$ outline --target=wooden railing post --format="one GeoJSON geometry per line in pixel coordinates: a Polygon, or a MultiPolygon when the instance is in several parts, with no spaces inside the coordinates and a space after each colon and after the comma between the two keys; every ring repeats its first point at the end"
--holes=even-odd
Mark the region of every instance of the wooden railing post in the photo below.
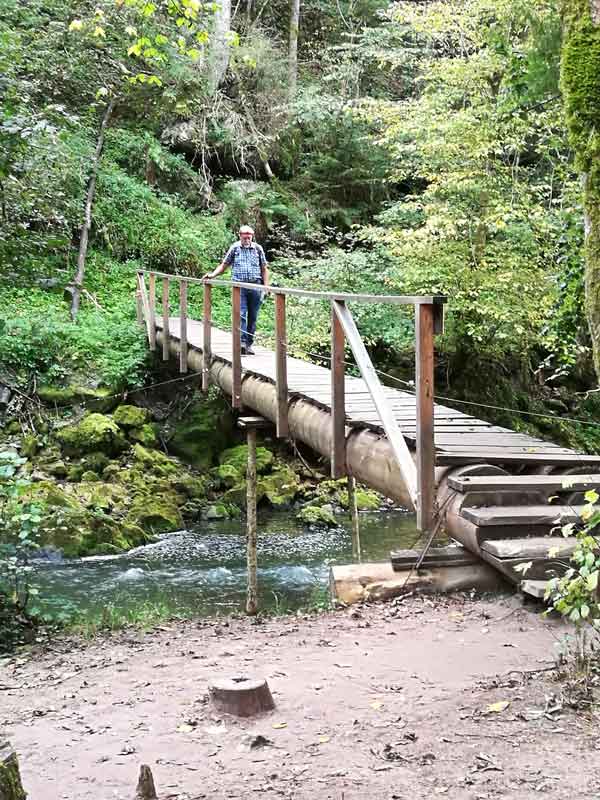
{"type": "Polygon", "coordinates": [[[415,306],[416,362],[416,429],[417,439],[416,444],[418,489],[417,528],[422,531],[429,531],[433,522],[435,491],[435,454],[434,431],[434,305],[429,303],[422,303],[415,306]]]}
{"type": "Polygon", "coordinates": [[[287,342],[286,319],[286,300],[283,294],[275,293],[275,322],[276,344],[276,384],[277,400],[276,423],[276,433],[278,437],[287,437],[289,432],[288,415],[288,391],[287,368],[287,342]]]}
{"type": "Polygon", "coordinates": [[[156,321],[155,316],[156,294],[156,275],[152,271],[149,275],[149,346],[151,350],[156,350],[156,321]]]}
{"type": "Polygon", "coordinates": [[[137,277],[136,296],[136,307],[137,321],[139,326],[144,327],[145,324],[144,319],[143,304],[142,295],[140,287],[140,276],[138,273],[137,277]]]}
{"type": "Polygon", "coordinates": [[[332,419],[331,442],[331,476],[335,479],[342,477],[346,473],[345,444],[345,382],[344,353],[345,337],[343,328],[332,304],[331,313],[331,403],[332,419]]]}
{"type": "Polygon", "coordinates": [[[169,278],[163,278],[162,283],[162,317],[163,329],[162,352],[163,361],[169,361],[169,343],[170,339],[169,316],[169,278]]]}
{"type": "Polygon", "coordinates": [[[206,393],[208,391],[210,383],[210,372],[212,357],[211,341],[212,321],[212,286],[206,282],[203,287],[203,340],[202,349],[203,353],[202,360],[202,391],[206,393]]]}
{"type": "Polygon", "coordinates": [[[180,300],[180,373],[187,373],[188,342],[187,344],[187,281],[181,279],[179,288],[180,300]]]}
{"type": "Polygon", "coordinates": [[[234,286],[232,289],[232,407],[235,409],[240,409],[242,404],[241,401],[241,291],[239,287],[234,286]]]}

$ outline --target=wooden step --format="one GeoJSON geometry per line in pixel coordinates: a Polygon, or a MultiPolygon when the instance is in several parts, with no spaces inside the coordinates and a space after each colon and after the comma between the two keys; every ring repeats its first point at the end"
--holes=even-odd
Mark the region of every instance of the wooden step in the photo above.
{"type": "MultiPolygon", "coordinates": [[[[431,548],[427,553],[422,563],[422,568],[426,568],[446,566],[466,566],[474,564],[480,561],[479,557],[459,545],[452,545],[448,546],[431,548]]],[[[414,568],[421,554],[421,550],[397,550],[390,552],[390,558],[394,571],[403,571],[414,568]]]]}
{"type": "Polygon", "coordinates": [[[544,598],[547,585],[547,581],[543,580],[528,580],[520,581],[520,588],[523,593],[535,598],[543,600],[544,598]]]}
{"type": "Polygon", "coordinates": [[[492,540],[485,540],[480,543],[481,550],[501,559],[512,559],[517,558],[527,561],[531,560],[557,558],[569,560],[577,544],[575,537],[547,536],[545,537],[538,537],[492,540]]]}
{"type": "Polygon", "coordinates": [[[492,492],[503,491],[524,492],[534,490],[540,490],[548,493],[565,491],[572,492],[583,492],[600,487],[600,474],[591,474],[587,475],[530,475],[516,476],[512,475],[490,476],[457,476],[448,478],[448,485],[452,488],[462,492],[471,491],[492,492]]]}
{"type": "Polygon", "coordinates": [[[559,452],[555,454],[547,452],[516,452],[509,450],[503,453],[496,451],[491,452],[471,451],[466,450],[449,452],[437,451],[436,456],[436,466],[458,466],[474,464],[512,464],[559,465],[565,467],[594,464],[600,466],[600,456],[563,452],[559,452]]]}
{"type": "Polygon", "coordinates": [[[571,556],[577,543],[573,537],[567,538],[559,536],[541,536],[539,537],[492,540],[485,540],[480,543],[480,554],[483,559],[498,570],[516,584],[520,584],[523,579],[546,581],[553,577],[562,575],[568,567],[571,556]],[[524,574],[519,568],[522,564],[530,564],[528,570],[524,574]]]}
{"type": "Polygon", "coordinates": [[[497,526],[540,525],[552,526],[580,521],[580,515],[585,506],[549,505],[542,505],[538,506],[498,506],[476,507],[463,507],[460,512],[463,517],[480,527],[497,526]]]}

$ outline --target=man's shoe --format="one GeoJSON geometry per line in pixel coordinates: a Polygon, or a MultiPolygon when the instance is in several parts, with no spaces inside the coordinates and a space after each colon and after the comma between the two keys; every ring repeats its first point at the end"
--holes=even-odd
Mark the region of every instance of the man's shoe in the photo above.
{"type": "Polygon", "coordinates": [[[248,353],[248,349],[245,347],[247,346],[241,346],[241,355],[247,355],[248,353]]]}
{"type": "Polygon", "coordinates": [[[249,355],[255,355],[255,352],[251,347],[247,347],[246,350],[246,354],[249,355]]]}

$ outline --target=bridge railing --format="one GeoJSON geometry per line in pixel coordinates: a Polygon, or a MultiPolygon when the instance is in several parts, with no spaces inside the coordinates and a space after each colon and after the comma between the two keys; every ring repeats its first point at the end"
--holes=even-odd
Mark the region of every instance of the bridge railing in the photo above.
{"type": "MultiPolygon", "coordinates": [[[[345,342],[349,345],[361,375],[367,386],[394,454],[417,516],[417,528],[429,531],[433,520],[435,491],[434,400],[434,335],[443,332],[445,297],[356,294],[312,291],[274,286],[262,286],[261,290],[273,294],[275,303],[276,417],[277,436],[285,437],[289,435],[288,408],[286,297],[301,297],[329,302],[331,310],[331,477],[341,477],[346,471],[345,342]],[[394,415],[348,306],[350,302],[414,306],[415,322],[416,464],[394,415]]],[[[139,324],[145,324],[150,348],[156,350],[156,281],[162,280],[162,358],[169,359],[169,292],[171,283],[178,283],[180,332],[180,372],[187,372],[188,346],[188,284],[203,285],[202,344],[202,389],[207,392],[210,382],[210,369],[213,358],[211,341],[212,323],[212,286],[230,287],[232,296],[232,406],[238,410],[242,404],[241,318],[241,288],[257,289],[256,284],[216,279],[201,279],[140,269],[137,273],[137,303],[139,324]],[[144,280],[148,275],[148,289],[144,280]]]]}

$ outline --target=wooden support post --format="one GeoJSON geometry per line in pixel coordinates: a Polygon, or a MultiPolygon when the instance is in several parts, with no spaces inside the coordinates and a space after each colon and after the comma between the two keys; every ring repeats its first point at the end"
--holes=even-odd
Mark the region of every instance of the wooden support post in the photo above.
{"type": "Polygon", "coordinates": [[[275,322],[276,344],[276,380],[277,400],[276,433],[278,437],[287,437],[289,433],[288,416],[288,392],[287,369],[287,343],[286,320],[286,300],[285,295],[275,293],[275,322]]]}
{"type": "Polygon", "coordinates": [[[241,375],[242,373],[241,366],[241,288],[233,286],[232,291],[232,407],[235,409],[241,409],[241,375]]]}
{"type": "Polygon", "coordinates": [[[203,289],[203,340],[202,349],[203,353],[202,360],[202,391],[206,393],[208,391],[210,383],[210,370],[212,358],[211,340],[212,324],[212,288],[210,284],[205,283],[203,289]]]}
{"type": "Polygon", "coordinates": [[[136,303],[137,321],[139,326],[144,327],[143,303],[141,291],[139,287],[139,276],[137,280],[138,286],[136,292],[136,303]]]}
{"type": "Polygon", "coordinates": [[[150,273],[149,278],[149,344],[150,350],[154,351],[156,348],[156,321],[155,316],[156,294],[156,276],[154,273],[150,273]]]}
{"type": "Polygon", "coordinates": [[[169,341],[170,337],[169,318],[169,278],[163,278],[162,285],[162,314],[163,330],[162,353],[163,361],[169,361],[169,341]]]}
{"type": "Polygon", "coordinates": [[[344,351],[345,338],[343,328],[332,305],[331,316],[331,404],[332,419],[331,442],[331,475],[334,479],[342,477],[346,472],[345,455],[345,384],[344,351]]]}
{"type": "Polygon", "coordinates": [[[247,430],[248,461],[247,466],[247,590],[246,613],[254,616],[258,610],[257,569],[257,476],[256,453],[256,428],[250,426],[247,430]]]}
{"type": "Polygon", "coordinates": [[[435,489],[434,401],[434,309],[432,304],[418,304],[415,309],[416,355],[416,425],[417,439],[416,443],[418,492],[417,517],[417,528],[422,531],[430,531],[433,520],[435,489]]]}
{"type": "Polygon", "coordinates": [[[180,369],[180,373],[187,373],[187,367],[188,345],[187,342],[187,282],[183,279],[180,283],[180,369]]]}
{"type": "Polygon", "coordinates": [[[348,474],[348,492],[349,508],[351,513],[352,529],[352,549],[353,559],[360,564],[361,558],[360,529],[356,495],[356,482],[353,475],[348,474]]]}

